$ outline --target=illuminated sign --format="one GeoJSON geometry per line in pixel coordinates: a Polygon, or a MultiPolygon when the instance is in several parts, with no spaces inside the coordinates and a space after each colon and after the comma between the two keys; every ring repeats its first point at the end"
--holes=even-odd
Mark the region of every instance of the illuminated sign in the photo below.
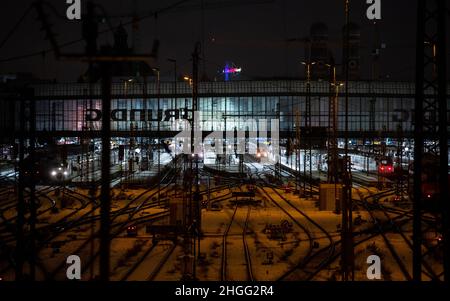
{"type": "MultiPolygon", "coordinates": [[[[184,119],[188,120],[188,114],[190,110],[185,109],[179,110],[180,109],[160,110],[158,111],[157,116],[154,116],[154,110],[134,109],[130,110],[124,109],[115,109],[111,111],[111,120],[119,122],[120,121],[140,121],[144,122],[149,121],[169,121],[172,119],[178,120],[179,119],[184,119]]],[[[102,111],[98,109],[86,109],[85,121],[100,121],[102,118],[102,111]]]]}
{"type": "Polygon", "coordinates": [[[238,68],[232,67],[234,68],[225,68],[223,71],[224,74],[229,74],[240,73],[242,70],[242,68],[238,68]]]}

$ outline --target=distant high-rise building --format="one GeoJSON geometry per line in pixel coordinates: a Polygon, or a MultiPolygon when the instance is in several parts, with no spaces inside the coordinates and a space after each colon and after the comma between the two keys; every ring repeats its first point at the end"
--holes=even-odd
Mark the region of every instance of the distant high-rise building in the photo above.
{"type": "MultiPolygon", "coordinates": [[[[361,33],[360,28],[357,24],[353,23],[349,23],[349,42],[348,40],[349,53],[348,51],[349,59],[348,65],[349,71],[349,79],[355,80],[356,79],[360,79],[360,47],[361,33]]],[[[346,25],[343,28],[343,59],[345,59],[345,48],[346,42],[345,44],[346,34],[346,25]]],[[[343,66],[345,63],[343,61],[343,66]]]]}
{"type": "Polygon", "coordinates": [[[114,50],[119,53],[125,54],[131,52],[131,50],[128,45],[128,34],[127,32],[121,23],[120,24],[116,29],[114,33],[114,50]]]}
{"type": "Polygon", "coordinates": [[[310,29],[310,34],[309,43],[306,43],[306,47],[305,51],[306,57],[306,61],[315,63],[311,68],[311,79],[324,79],[328,78],[329,74],[329,68],[325,64],[329,63],[332,56],[329,49],[329,39],[328,26],[321,22],[313,24],[310,29]]]}

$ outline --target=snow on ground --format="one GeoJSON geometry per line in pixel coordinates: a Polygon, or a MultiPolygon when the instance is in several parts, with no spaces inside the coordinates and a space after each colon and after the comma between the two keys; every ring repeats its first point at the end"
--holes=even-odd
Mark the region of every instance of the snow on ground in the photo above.
{"type": "MultiPolygon", "coordinates": [[[[339,226],[342,217],[332,212],[318,211],[316,198],[305,199],[293,194],[278,190],[282,197],[267,187],[266,192],[283,208],[289,212],[290,217],[259,190],[256,197],[262,202],[257,205],[243,205],[239,206],[234,217],[226,240],[227,262],[227,280],[248,280],[243,234],[248,208],[251,210],[246,235],[246,241],[249,248],[254,279],[266,281],[276,280],[303,260],[311,248],[307,231],[318,245],[313,249],[313,253],[330,244],[328,238],[322,231],[289,205],[285,199],[325,229],[331,236],[334,241],[340,240],[339,226]],[[286,234],[285,239],[270,238],[264,231],[267,225],[279,225],[285,220],[292,224],[292,230],[286,234]]],[[[111,280],[121,280],[137,262],[141,262],[126,280],[145,280],[153,274],[156,280],[180,280],[183,250],[179,243],[157,274],[153,272],[172,247],[172,242],[162,240],[153,248],[151,236],[145,232],[145,228],[140,226],[137,237],[128,237],[124,230],[111,240],[111,280]]],[[[88,240],[100,227],[99,221],[95,220],[54,235],[53,239],[41,249],[38,255],[48,272],[55,273],[55,280],[65,280],[66,257],[72,253],[81,257],[83,269],[83,280],[89,280],[91,276],[98,275],[98,256],[91,262],[92,254],[98,254],[99,240],[88,240]]],[[[201,280],[220,280],[221,276],[223,237],[235,210],[235,205],[230,202],[232,192],[224,187],[209,194],[210,199],[219,205],[219,209],[210,211],[205,208],[202,212],[202,229],[203,235],[200,241],[200,252],[205,255],[203,262],[197,265],[196,275],[201,280]]],[[[77,195],[66,190],[67,204],[65,208],[61,208],[61,196],[55,196],[54,192],[46,192],[47,198],[41,196],[37,228],[46,227],[64,221],[68,222],[86,217],[96,204],[87,200],[88,190],[71,188],[85,197],[74,197],[77,195]],[[50,210],[55,205],[48,198],[55,201],[59,211],[50,210]]],[[[368,255],[379,255],[382,259],[383,280],[406,280],[402,270],[381,236],[377,236],[362,243],[359,242],[368,235],[355,236],[355,256],[356,280],[366,280],[367,259],[368,255]]],[[[123,189],[113,188],[111,209],[112,215],[126,207],[137,209],[146,199],[148,203],[155,199],[149,196],[157,190],[149,191],[143,188],[123,189]],[[146,194],[141,198],[135,199],[141,194],[146,194]]],[[[411,268],[412,252],[405,239],[397,233],[387,233],[387,238],[406,267],[408,274],[412,273],[411,268]]],[[[314,280],[331,280],[337,278],[340,258],[338,255],[328,268],[324,269],[315,276],[314,280]]],[[[361,216],[363,224],[354,226],[354,231],[358,232],[373,226],[372,219],[369,213],[360,207],[354,213],[354,217],[361,216]]],[[[137,211],[137,218],[164,210],[160,205],[137,211]]],[[[353,190],[353,198],[360,199],[359,191],[364,196],[378,191],[374,188],[353,190]]],[[[401,228],[409,242],[412,231],[411,223],[407,223],[401,228]]],[[[3,218],[10,219],[15,218],[15,208],[3,211],[3,218]]],[[[432,253],[427,259],[434,270],[439,262],[432,253]]],[[[254,171],[262,171],[264,167],[256,162],[247,166],[254,171]]],[[[114,223],[125,222],[129,217],[128,213],[115,218],[114,223]]],[[[388,208],[399,209],[386,200],[381,198],[380,202],[388,208]]],[[[9,269],[2,277],[13,280],[13,270],[9,269]]],[[[38,279],[45,279],[42,270],[38,267],[37,272],[38,279]]],[[[162,158],[166,164],[170,163],[170,158],[163,154],[162,158]]],[[[99,216],[99,208],[89,215],[99,216]]],[[[389,213],[393,219],[397,214],[389,213]]],[[[202,191],[207,189],[202,184],[202,191]]],[[[95,194],[97,201],[99,191],[95,194]]],[[[174,196],[166,195],[169,199],[174,196]]]]}

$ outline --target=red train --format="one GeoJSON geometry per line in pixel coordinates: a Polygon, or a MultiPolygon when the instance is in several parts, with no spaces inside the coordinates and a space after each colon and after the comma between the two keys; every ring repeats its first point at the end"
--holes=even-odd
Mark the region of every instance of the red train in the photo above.
{"type": "Polygon", "coordinates": [[[378,172],[383,175],[390,175],[394,173],[394,166],[392,158],[388,157],[385,157],[381,159],[378,164],[378,172]]]}

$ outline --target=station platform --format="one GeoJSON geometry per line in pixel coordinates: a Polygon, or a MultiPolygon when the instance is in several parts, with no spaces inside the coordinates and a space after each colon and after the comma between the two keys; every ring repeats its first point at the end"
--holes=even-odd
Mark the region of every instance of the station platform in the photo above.
{"type": "MultiPolygon", "coordinates": [[[[368,185],[373,184],[378,182],[378,176],[372,172],[366,173],[368,172],[356,170],[352,170],[351,175],[352,173],[352,178],[353,182],[360,184],[368,185]]],[[[312,173],[312,182],[327,182],[327,172],[323,171],[313,170],[312,173]]],[[[285,170],[293,174],[299,174],[300,178],[305,178],[304,170],[297,171],[293,166],[284,162],[282,164],[282,170],[285,170]]]]}
{"type": "Polygon", "coordinates": [[[165,172],[166,167],[174,161],[171,155],[166,153],[162,153],[160,159],[161,165],[156,162],[149,162],[150,167],[146,170],[137,170],[112,182],[112,185],[115,186],[122,184],[129,185],[145,185],[150,184],[158,178],[161,174],[165,172]]]}
{"type": "Polygon", "coordinates": [[[245,178],[247,174],[246,175],[245,169],[242,173],[239,169],[239,165],[233,165],[203,165],[203,169],[208,172],[221,176],[230,177],[245,178]]]}

